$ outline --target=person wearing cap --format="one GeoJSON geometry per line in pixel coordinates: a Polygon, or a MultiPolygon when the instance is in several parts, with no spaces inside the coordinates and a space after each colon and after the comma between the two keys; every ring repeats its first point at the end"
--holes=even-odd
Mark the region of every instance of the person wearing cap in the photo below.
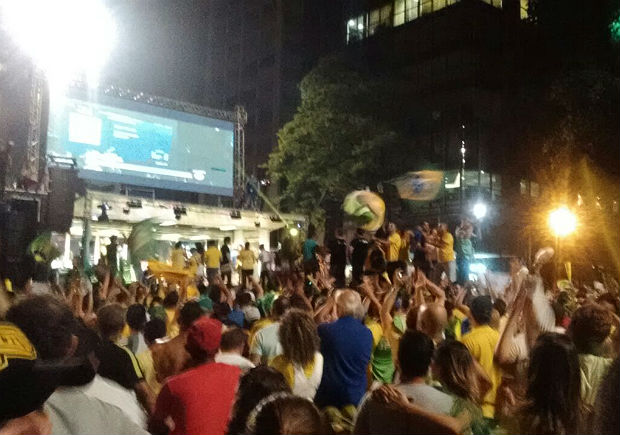
{"type": "Polygon", "coordinates": [[[191,356],[195,368],[186,371],[167,380],[158,397],[154,411],[149,424],[149,430],[154,434],[191,435],[196,434],[225,435],[241,372],[239,368],[231,365],[215,362],[214,358],[220,346],[223,326],[218,320],[202,316],[188,329],[186,349],[191,356]],[[175,427],[171,428],[165,423],[171,419],[175,427]]]}
{"type": "Polygon", "coordinates": [[[54,391],[57,382],[53,373],[41,370],[37,365],[38,360],[36,350],[22,331],[13,324],[5,322],[0,322],[0,433],[50,434],[52,428],[51,422],[47,414],[43,410],[43,404],[54,391]]]}
{"type": "MultiPolygon", "coordinates": [[[[145,423],[145,416],[137,402],[135,394],[110,381],[108,382],[95,372],[96,360],[94,352],[98,342],[96,335],[90,335],[87,329],[79,325],[68,306],[50,295],[39,295],[26,298],[13,305],[6,315],[8,321],[20,328],[34,347],[46,370],[54,368],[57,387],[44,403],[44,410],[49,416],[52,426],[52,434],[93,434],[110,433],[143,435],[147,433],[139,426],[145,423]]],[[[14,401],[23,399],[29,390],[31,377],[21,376],[19,393],[14,395],[0,383],[0,397],[14,401]]],[[[36,388],[44,386],[46,381],[34,380],[36,388]]]]}
{"type": "Polygon", "coordinates": [[[489,296],[478,296],[472,300],[470,308],[471,314],[470,322],[472,323],[473,327],[471,331],[463,336],[462,340],[463,344],[467,347],[474,359],[478,362],[485,373],[490,380],[492,385],[483,400],[482,409],[484,417],[488,419],[493,419],[495,414],[495,401],[497,389],[501,381],[501,371],[494,358],[495,349],[499,340],[499,333],[489,325],[491,319],[493,307],[493,302],[489,296]]]}
{"type": "Polygon", "coordinates": [[[157,381],[162,385],[167,378],[178,374],[185,370],[190,362],[191,357],[185,349],[188,331],[194,321],[205,315],[199,303],[195,301],[189,301],[184,304],[179,313],[178,324],[179,322],[179,334],[172,338],[165,340],[158,340],[156,345],[151,347],[152,358],[157,381]]]}

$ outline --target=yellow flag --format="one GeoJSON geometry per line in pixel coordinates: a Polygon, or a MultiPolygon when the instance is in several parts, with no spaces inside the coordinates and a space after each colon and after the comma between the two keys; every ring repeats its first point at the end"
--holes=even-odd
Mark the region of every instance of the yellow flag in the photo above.
{"type": "Polygon", "coordinates": [[[392,182],[398,190],[399,196],[403,199],[418,201],[429,201],[435,199],[439,193],[442,184],[443,172],[434,170],[422,170],[424,171],[409,172],[402,176],[396,179],[392,182]]]}
{"type": "Polygon", "coordinates": [[[565,266],[566,275],[569,282],[572,282],[572,266],[571,262],[565,262],[564,266],[565,266]]]}

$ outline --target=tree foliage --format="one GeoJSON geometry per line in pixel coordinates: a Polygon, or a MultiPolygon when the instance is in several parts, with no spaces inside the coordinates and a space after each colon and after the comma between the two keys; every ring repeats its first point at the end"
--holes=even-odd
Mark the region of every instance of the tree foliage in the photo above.
{"type": "Polygon", "coordinates": [[[292,121],[286,124],[278,133],[279,147],[269,156],[268,169],[270,176],[281,182],[281,193],[280,206],[284,208],[295,208],[316,217],[322,215],[321,206],[327,200],[340,200],[351,190],[375,185],[403,172],[411,163],[414,153],[406,152],[402,121],[400,99],[393,83],[375,78],[349,67],[340,58],[331,57],[322,60],[301,82],[301,103],[292,121]]]}

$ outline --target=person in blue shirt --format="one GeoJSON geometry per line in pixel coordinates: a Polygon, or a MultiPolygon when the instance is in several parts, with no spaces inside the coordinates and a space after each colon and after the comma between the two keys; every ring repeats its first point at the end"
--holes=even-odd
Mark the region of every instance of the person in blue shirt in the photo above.
{"type": "Polygon", "coordinates": [[[359,293],[351,290],[345,290],[337,297],[336,305],[338,320],[334,322],[319,325],[318,332],[321,342],[321,352],[324,362],[322,379],[315,397],[315,402],[319,407],[334,406],[340,408],[350,404],[357,406],[365,393],[367,385],[367,370],[371,355],[372,345],[372,333],[361,321],[364,315],[364,311],[359,293]]]}

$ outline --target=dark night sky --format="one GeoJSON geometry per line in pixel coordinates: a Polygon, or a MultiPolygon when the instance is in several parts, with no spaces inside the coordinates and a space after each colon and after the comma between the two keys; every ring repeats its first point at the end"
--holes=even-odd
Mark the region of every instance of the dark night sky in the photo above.
{"type": "Polygon", "coordinates": [[[117,24],[116,46],[102,74],[102,82],[127,87],[136,90],[177,99],[201,103],[204,93],[206,25],[207,0],[107,0],[117,24]]]}

